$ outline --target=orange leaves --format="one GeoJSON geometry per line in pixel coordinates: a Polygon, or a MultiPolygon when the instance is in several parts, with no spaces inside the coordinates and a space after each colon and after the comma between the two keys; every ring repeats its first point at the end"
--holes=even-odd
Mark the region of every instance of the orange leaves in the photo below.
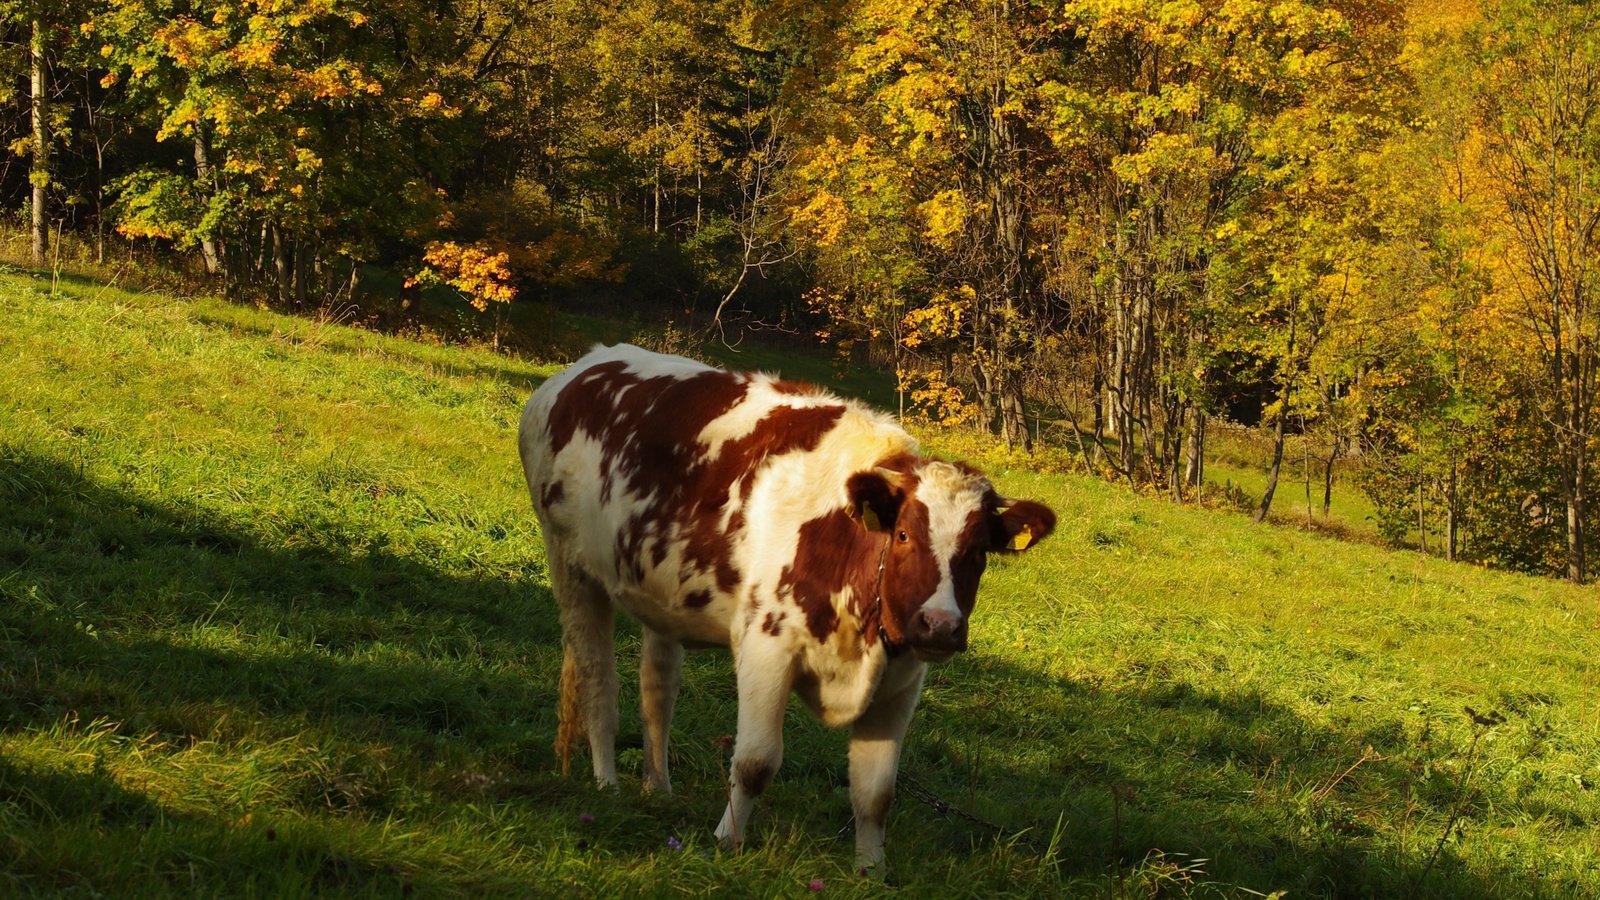
{"type": "Polygon", "coordinates": [[[446,284],[458,290],[470,304],[481,312],[487,310],[491,303],[509,303],[516,297],[517,289],[513,284],[508,252],[492,251],[480,245],[462,245],[452,241],[430,242],[423,257],[427,265],[414,276],[406,280],[406,287],[422,284],[446,284]]]}

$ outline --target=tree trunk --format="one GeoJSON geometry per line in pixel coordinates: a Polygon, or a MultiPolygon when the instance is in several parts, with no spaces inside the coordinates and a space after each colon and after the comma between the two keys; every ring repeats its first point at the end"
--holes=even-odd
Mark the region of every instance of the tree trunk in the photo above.
{"type": "Polygon", "coordinates": [[[1451,459],[1446,489],[1446,537],[1445,552],[1447,561],[1455,561],[1458,542],[1458,523],[1459,519],[1457,473],[1454,458],[1451,459]]]}
{"type": "Polygon", "coordinates": [[[1208,418],[1204,412],[1197,408],[1191,408],[1192,423],[1188,435],[1184,480],[1188,486],[1197,490],[1203,485],[1206,430],[1208,418]]]}
{"type": "Polygon", "coordinates": [[[296,306],[302,308],[306,306],[310,294],[309,283],[309,249],[307,245],[307,241],[302,238],[294,241],[292,260],[293,270],[292,274],[294,299],[296,306]]]}
{"type": "Polygon", "coordinates": [[[1428,550],[1426,528],[1425,501],[1424,485],[1419,481],[1417,489],[1417,505],[1420,549],[1425,555],[1428,550]]]}
{"type": "MultiPolygon", "coordinates": [[[[196,170],[196,179],[203,197],[209,202],[214,191],[213,170],[210,162],[206,139],[202,130],[196,126],[193,142],[194,159],[196,170]]],[[[216,276],[222,272],[221,258],[216,240],[208,234],[201,237],[201,246],[205,269],[208,275],[216,276]]]]}
{"type": "Polygon", "coordinates": [[[280,226],[274,225],[271,230],[272,255],[276,286],[277,301],[282,306],[288,306],[292,296],[293,280],[288,248],[280,226]]]}
{"type": "Polygon", "coordinates": [[[1270,508],[1279,479],[1283,459],[1285,442],[1285,423],[1287,416],[1287,403],[1288,389],[1286,383],[1280,393],[1281,404],[1275,425],[1274,449],[1273,458],[1269,472],[1268,483],[1261,502],[1252,520],[1257,523],[1264,521],[1270,508]]]}
{"type": "Polygon", "coordinates": [[[1302,420],[1302,441],[1303,447],[1302,470],[1304,485],[1304,495],[1308,527],[1313,523],[1312,491],[1311,487],[1312,481],[1310,464],[1311,460],[1309,435],[1305,433],[1304,423],[1302,420]]]}
{"type": "Polygon", "coordinates": [[[1571,470],[1568,477],[1569,487],[1566,506],[1567,514],[1568,578],[1575,583],[1582,584],[1586,579],[1585,514],[1586,510],[1585,481],[1583,454],[1581,450],[1572,454],[1577,459],[1568,461],[1571,470]]]}
{"type": "Polygon", "coordinates": [[[85,84],[83,93],[85,120],[88,126],[89,138],[94,153],[95,163],[91,185],[94,199],[96,263],[104,263],[104,236],[105,232],[104,207],[105,153],[109,140],[102,139],[100,131],[101,118],[92,103],[92,78],[85,69],[85,84]]]}
{"type": "Polygon", "coordinates": [[[1325,520],[1330,513],[1334,469],[1336,460],[1342,456],[1342,440],[1336,439],[1325,465],[1323,475],[1322,514],[1325,520]]]}
{"type": "Polygon", "coordinates": [[[46,263],[48,247],[47,200],[47,189],[50,182],[50,141],[48,115],[47,78],[44,22],[35,14],[31,23],[30,49],[32,149],[33,155],[30,176],[32,191],[31,229],[32,237],[31,259],[34,267],[43,267],[46,263]]]}

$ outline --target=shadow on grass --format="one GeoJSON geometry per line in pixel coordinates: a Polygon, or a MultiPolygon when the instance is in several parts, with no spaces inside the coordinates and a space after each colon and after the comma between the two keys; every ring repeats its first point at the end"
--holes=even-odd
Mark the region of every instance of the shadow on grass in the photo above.
{"type": "Polygon", "coordinates": [[[492,736],[550,705],[549,690],[507,663],[559,653],[559,629],[548,589],[529,576],[515,579],[455,576],[376,548],[346,556],[318,548],[272,548],[193,509],[169,509],[97,484],[61,462],[31,456],[13,447],[0,449],[0,639],[6,690],[0,693],[0,728],[52,723],[71,711],[84,720],[100,717],[197,741],[216,723],[180,720],[214,703],[249,720],[293,714],[289,729],[315,719],[347,731],[401,740],[441,734],[492,736]]]}
{"type": "Polygon", "coordinates": [[[214,878],[202,873],[219,864],[226,869],[226,893],[262,891],[277,894],[363,893],[398,897],[419,888],[431,894],[450,887],[440,872],[425,865],[396,863],[337,846],[304,829],[280,828],[248,816],[232,821],[176,810],[122,786],[110,775],[98,769],[74,772],[37,768],[0,757],[0,847],[9,863],[0,876],[0,892],[12,895],[97,895],[108,880],[126,891],[153,881],[167,885],[175,894],[215,891],[214,878]],[[74,864],[80,856],[109,865],[110,869],[90,872],[74,864]]]}
{"type": "MultiPolygon", "coordinates": [[[[44,742],[70,770],[65,745],[118,755],[131,745],[156,747],[157,756],[215,742],[211,757],[262,753],[277,782],[294,785],[287,809],[292,816],[385,815],[421,792],[435,792],[443,802],[546,797],[568,789],[552,784],[553,686],[534,676],[558,668],[559,632],[553,602],[530,568],[525,577],[462,577],[380,550],[343,554],[316,547],[276,548],[195,508],[172,508],[98,483],[61,462],[0,444],[0,736],[44,742]],[[114,738],[108,745],[88,740],[102,727],[114,738]]],[[[401,861],[359,860],[308,828],[288,834],[269,852],[232,833],[236,823],[169,811],[100,771],[80,773],[25,767],[0,757],[0,849],[13,840],[14,878],[31,871],[28,889],[50,891],[81,881],[105,889],[113,875],[100,861],[120,859],[103,842],[134,841],[127,855],[187,872],[186,859],[208,871],[203,884],[229,883],[237,868],[282,869],[286,853],[324,882],[307,887],[367,890],[436,878],[401,861]]],[[[251,777],[225,768],[213,777],[251,777]]]]}
{"type": "MultiPolygon", "coordinates": [[[[306,757],[335,755],[304,774],[288,808],[294,815],[408,816],[407,792],[521,804],[551,823],[570,821],[586,778],[549,776],[559,630],[549,592],[532,578],[465,578],[393,554],[273,547],[198,510],[165,507],[88,480],[69,465],[0,447],[0,733],[21,736],[75,721],[103,720],[125,738],[182,745],[306,740],[306,757]],[[440,773],[435,763],[495,768],[478,788],[474,771],[440,773]],[[392,769],[358,760],[394,749],[407,760],[392,769]]],[[[1058,813],[1064,820],[1058,866],[1067,883],[1107,883],[1159,853],[1207,860],[1203,871],[1223,889],[1333,896],[1501,896],[1521,882],[1515,871],[1477,878],[1446,851],[1425,879],[1420,861],[1440,829],[1418,824],[1410,853],[1397,852],[1385,832],[1400,815],[1436,824],[1457,800],[1448,783],[1419,783],[1403,763],[1405,736],[1363,727],[1329,730],[1248,690],[1213,691],[1162,678],[1143,690],[1106,690],[976,653],[933,676],[903,767],[940,796],[1046,840],[1058,813]],[[1366,745],[1378,756],[1341,776],[1366,745]]],[[[272,847],[261,825],[168,810],[103,773],[44,771],[0,759],[0,840],[29,842],[32,878],[84,878],[105,886],[94,839],[72,842],[71,829],[127,842],[158,834],[129,854],[156,853],[178,878],[197,859],[213,885],[231,869],[265,872],[292,856],[313,881],[306,889],[379,890],[407,879],[460,886],[460,872],[431,872],[403,859],[358,858],[315,829],[272,847]]],[[[813,800],[844,779],[838,740],[797,727],[765,816],[797,821],[818,840],[830,839],[848,815],[847,799],[813,800]]],[[[890,836],[891,861],[908,862],[938,849],[958,871],[962,853],[992,845],[983,831],[933,820],[927,808],[903,797],[890,836]]],[[[641,859],[660,842],[655,814],[710,829],[721,790],[702,762],[683,781],[689,803],[662,804],[608,841],[607,853],[641,859]]],[[[734,723],[691,708],[730,694],[726,685],[695,695],[692,681],[680,706],[678,748],[705,747],[734,723]]],[[[638,800],[626,785],[613,810],[638,800]]],[[[700,667],[699,676],[725,677],[723,667],[700,667]]],[[[29,889],[69,887],[36,879],[29,889]]]]}
{"type": "MultiPolygon", "coordinates": [[[[1430,868],[1425,861],[1459,800],[1454,781],[1441,770],[1423,778],[1405,761],[1418,755],[1396,729],[1357,722],[1338,730],[1321,726],[1249,689],[1215,690],[1176,680],[1154,681],[1148,689],[1108,689],[1044,675],[994,657],[974,655],[962,661],[920,708],[902,769],[958,808],[970,804],[1007,828],[1031,828],[1031,841],[1047,843],[1058,814],[1063,822],[1058,858],[1064,877],[1136,872],[1143,860],[1201,860],[1200,872],[1179,882],[1294,896],[1403,896],[1502,897],[1526,884],[1526,874],[1510,868],[1485,877],[1473,874],[1447,848],[1430,868]],[[1013,741],[1034,749],[1025,767],[1000,761],[1013,741]],[[1394,830],[1401,819],[1412,832],[1397,845],[1394,830]]],[[[903,797],[896,808],[901,821],[915,820],[952,850],[989,841],[990,831],[954,819],[944,823],[926,803],[903,797]]]]}

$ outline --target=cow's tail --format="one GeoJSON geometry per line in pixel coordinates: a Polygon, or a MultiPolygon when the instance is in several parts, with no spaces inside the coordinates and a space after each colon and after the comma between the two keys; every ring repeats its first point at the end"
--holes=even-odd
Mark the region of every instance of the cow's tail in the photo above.
{"type": "Polygon", "coordinates": [[[568,649],[565,653],[558,688],[559,697],[557,709],[558,721],[557,734],[554,747],[563,775],[568,773],[571,752],[574,744],[586,738],[586,731],[579,701],[577,663],[573,653],[568,649]]]}

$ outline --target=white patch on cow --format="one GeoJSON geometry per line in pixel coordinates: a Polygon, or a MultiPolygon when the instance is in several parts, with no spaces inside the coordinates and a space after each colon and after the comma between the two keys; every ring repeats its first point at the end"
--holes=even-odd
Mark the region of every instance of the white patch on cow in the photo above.
{"type": "Polygon", "coordinates": [[[934,592],[923,605],[922,609],[943,611],[953,615],[959,623],[962,614],[957,601],[952,574],[952,563],[961,549],[960,538],[972,513],[983,508],[984,495],[992,488],[987,479],[942,462],[931,462],[920,470],[916,496],[928,509],[930,550],[938,566],[939,582],[934,592]]]}

